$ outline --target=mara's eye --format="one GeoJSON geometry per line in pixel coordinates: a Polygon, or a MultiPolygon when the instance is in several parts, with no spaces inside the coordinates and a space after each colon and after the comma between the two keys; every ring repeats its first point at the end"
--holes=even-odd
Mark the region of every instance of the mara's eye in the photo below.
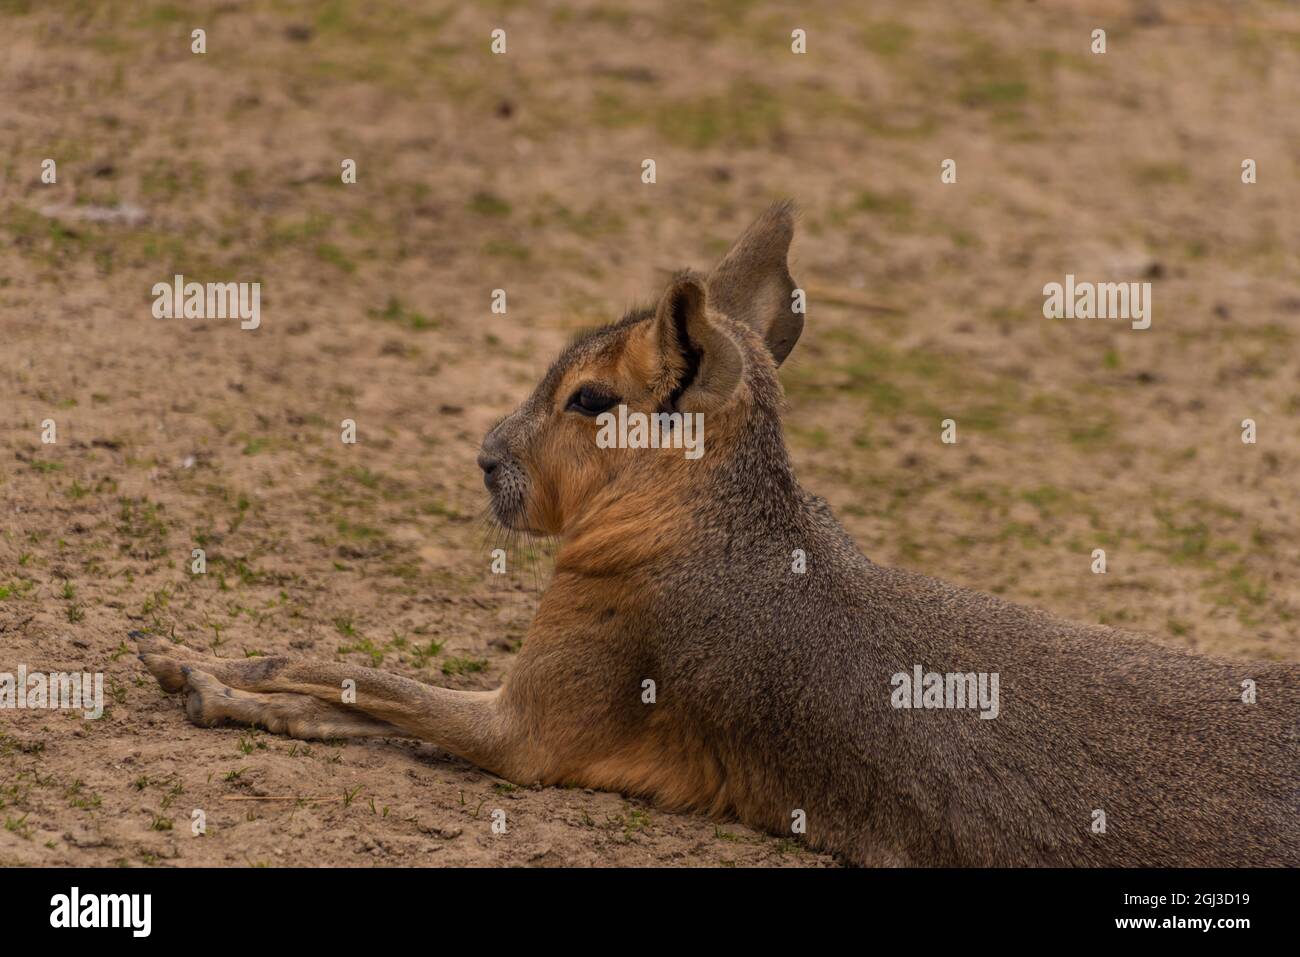
{"type": "Polygon", "coordinates": [[[575,411],[588,416],[595,416],[608,410],[618,403],[619,399],[591,385],[585,385],[573,394],[567,405],[567,410],[575,411]]]}

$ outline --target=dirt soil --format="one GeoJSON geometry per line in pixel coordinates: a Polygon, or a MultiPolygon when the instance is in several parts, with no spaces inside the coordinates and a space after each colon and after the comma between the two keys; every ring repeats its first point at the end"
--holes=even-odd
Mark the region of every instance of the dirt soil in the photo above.
{"type": "Polygon", "coordinates": [[[654,294],[672,268],[707,268],[766,202],[789,195],[803,208],[793,272],[810,297],[806,334],[784,369],[790,444],[804,484],[827,498],[868,555],[1081,620],[1112,623],[1206,653],[1299,661],[1300,292],[1295,285],[1300,234],[1300,12],[1285,2],[696,3],[687,1],[443,3],[236,0],[207,4],[0,0],[0,671],[102,671],[108,708],[97,722],[63,711],[0,710],[0,865],[646,865],[829,866],[830,859],[744,827],[585,790],[515,788],[430,746],[401,742],[307,743],[249,730],[199,730],[141,668],[125,635],[139,628],[218,655],[299,654],[370,664],[452,688],[491,689],[507,677],[547,576],[548,546],[497,540],[481,521],[486,502],[473,456],[480,435],[524,396],[568,336],[654,294]],[[234,320],[154,319],[151,288],[178,273],[193,281],[261,282],[261,328],[245,331],[234,320]],[[1153,283],[1153,324],[1044,318],[1042,287],[1065,278],[1153,283]],[[509,548],[508,574],[490,573],[495,547],[509,548]],[[942,419],[958,422],[958,444],[939,442],[942,419]],[[1258,443],[1241,442],[1243,418],[1257,421],[1258,443]],[[1090,573],[1094,548],[1106,550],[1107,574],[1090,573]],[[1089,52],[1095,28],[1107,30],[1107,53],[1089,52]],[[193,28],[206,29],[207,53],[191,53],[193,28]],[[493,29],[506,29],[506,54],[489,51],[493,29]],[[807,54],[791,53],[793,29],[807,31],[807,54]],[[507,290],[507,314],[491,311],[493,289],[507,290]],[[340,182],[343,160],[356,160],[357,183],[340,182]],[[940,182],[943,160],[956,160],[957,183],[940,182]],[[356,421],[357,443],[340,441],[342,420],[356,421]],[[506,810],[507,833],[491,833],[493,810],[506,810]],[[206,574],[191,574],[194,548],[206,552],[206,574]],[[1246,158],[1257,162],[1258,183],[1240,181],[1246,158]],[[204,811],[208,833],[192,836],[193,811],[204,811]],[[57,182],[41,182],[44,159],[56,160],[57,182]],[[655,159],[657,182],[640,181],[645,158],[655,159]]]}

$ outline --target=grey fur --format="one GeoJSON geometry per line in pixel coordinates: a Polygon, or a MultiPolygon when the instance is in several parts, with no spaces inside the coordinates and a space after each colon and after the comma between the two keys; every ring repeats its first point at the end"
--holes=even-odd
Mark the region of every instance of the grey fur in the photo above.
{"type": "Polygon", "coordinates": [[[756,400],[735,457],[681,507],[695,548],[689,557],[646,571],[647,616],[626,624],[625,641],[648,655],[647,673],[661,674],[664,692],[715,753],[740,818],[788,836],[796,808],[807,812],[809,841],[857,863],[879,865],[1300,865],[1300,665],[1207,658],[1160,646],[1134,633],[1075,623],[921,575],[878,565],[863,556],[821,499],[804,491],[795,478],[778,419],[782,390],[752,322],[734,322],[732,334],[747,354],[747,382],[756,400]],[[891,676],[919,664],[929,671],[999,672],[1002,705],[996,721],[962,710],[896,710],[890,706],[891,676]],[[1249,677],[1258,685],[1258,703],[1243,704],[1241,682],[1249,677]],[[807,552],[807,573],[792,572],[793,549],[807,552]],[[1097,809],[1105,813],[1106,833],[1092,831],[1097,809]]]}

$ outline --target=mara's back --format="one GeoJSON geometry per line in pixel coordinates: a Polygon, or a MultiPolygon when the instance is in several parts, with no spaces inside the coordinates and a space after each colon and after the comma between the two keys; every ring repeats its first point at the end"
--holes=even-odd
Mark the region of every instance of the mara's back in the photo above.
{"type": "Polygon", "coordinates": [[[743,814],[787,831],[800,810],[806,816],[808,840],[862,864],[1038,865],[1300,865],[1300,665],[1233,661],[1191,655],[1115,629],[1073,623],[984,594],[867,561],[819,501],[805,497],[798,518],[766,529],[747,521],[712,539],[663,591],[676,596],[663,640],[662,666],[689,688],[696,719],[707,728],[727,769],[728,797],[743,814]],[[926,673],[996,676],[997,707],[910,707],[921,695],[894,678],[926,673]],[[803,550],[804,571],[792,572],[793,550],[803,550]],[[1254,682],[1255,703],[1247,703],[1243,682],[1254,682]]]}

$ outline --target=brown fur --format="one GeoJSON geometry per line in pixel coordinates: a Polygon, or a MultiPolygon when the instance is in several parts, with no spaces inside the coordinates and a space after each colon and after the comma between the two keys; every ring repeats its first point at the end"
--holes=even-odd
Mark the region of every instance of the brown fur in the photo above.
{"type": "Polygon", "coordinates": [[[493,694],[457,692],[350,665],[271,659],[238,661],[204,658],[162,641],[142,640],[142,659],[167,690],[187,690],[189,716],[199,723],[254,720],[294,736],[417,735],[518,783],[570,783],[649,796],[670,807],[732,816],[787,837],[797,814],[807,815],[807,842],[862,864],[1123,865],[1300,864],[1300,667],[1193,657],[1111,629],[1075,624],[910,573],[877,566],[861,555],[820,500],[802,491],[794,477],[780,430],[777,366],[798,340],[804,317],[791,312],[786,254],[794,228],[790,208],[777,205],[749,229],[710,277],[679,274],[656,306],[584,337],[565,351],[522,407],[488,433],[481,458],[498,520],[510,528],[560,536],[555,572],[508,681],[493,694]],[[705,413],[705,455],[688,461],[680,449],[598,449],[596,419],[578,410],[584,387],[618,398],[632,410],[705,413]],[[999,672],[1003,713],[993,721],[962,710],[892,709],[890,677],[916,664],[930,672],[999,672]],[[1258,682],[1259,702],[1248,706],[1238,697],[1245,677],[1258,682]],[[356,705],[341,704],[340,687],[347,678],[357,682],[356,705]],[[1106,812],[1108,832],[1093,833],[1093,811],[1106,812]],[[794,549],[807,554],[807,572],[792,571],[794,549]],[[656,685],[654,704],[642,700],[647,680],[656,685]]]}

